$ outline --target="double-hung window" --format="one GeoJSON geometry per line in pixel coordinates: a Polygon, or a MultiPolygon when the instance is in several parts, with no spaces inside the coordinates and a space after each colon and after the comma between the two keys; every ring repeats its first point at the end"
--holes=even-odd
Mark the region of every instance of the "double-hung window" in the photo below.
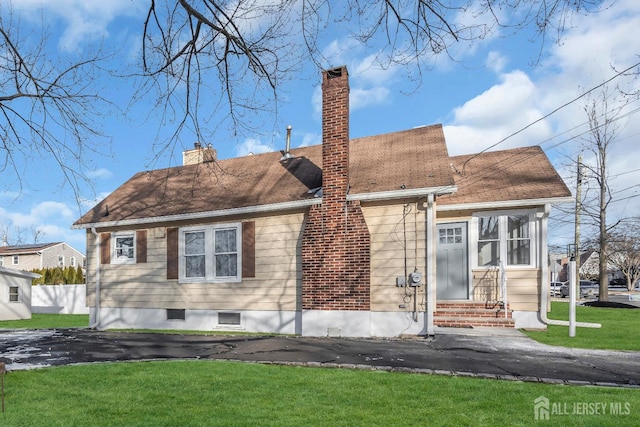
{"type": "Polygon", "coordinates": [[[112,237],[112,251],[111,262],[115,264],[122,264],[135,263],[135,233],[131,232],[126,232],[122,233],[114,233],[112,237]]]}
{"type": "Polygon", "coordinates": [[[9,302],[20,302],[20,291],[18,286],[10,286],[9,289],[9,302]]]}
{"type": "Polygon", "coordinates": [[[478,242],[477,263],[479,267],[498,266],[501,260],[507,266],[532,266],[531,222],[529,213],[522,214],[498,215],[478,216],[478,242]]]}
{"type": "Polygon", "coordinates": [[[511,215],[507,217],[507,265],[531,265],[531,249],[530,226],[529,215],[523,214],[519,215],[511,215]]]}
{"type": "Polygon", "coordinates": [[[180,281],[185,283],[194,282],[237,282],[241,280],[241,224],[234,223],[232,224],[222,224],[188,227],[180,229],[179,251],[180,255],[180,281]]]}

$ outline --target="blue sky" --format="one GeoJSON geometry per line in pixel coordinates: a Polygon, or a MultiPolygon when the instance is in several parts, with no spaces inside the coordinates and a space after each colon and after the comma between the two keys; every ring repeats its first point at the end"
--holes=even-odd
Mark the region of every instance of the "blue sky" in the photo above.
{"type": "MultiPolygon", "coordinates": [[[[348,65],[351,89],[351,137],[367,136],[438,123],[443,123],[450,155],[481,152],[543,117],[626,68],[640,62],[640,3],[635,0],[619,0],[598,14],[572,17],[571,27],[559,43],[547,42],[541,51],[539,42],[531,42],[532,34],[526,32],[514,36],[497,31],[479,42],[454,46],[455,61],[443,55],[434,59],[431,69],[424,72],[419,86],[407,78],[412,69],[397,67],[382,71],[372,63],[371,53],[349,39],[344,31],[331,32],[332,37],[321,41],[320,45],[331,66],[348,65]]],[[[63,181],[61,171],[46,158],[25,158],[22,179],[30,184],[18,194],[13,181],[2,179],[0,189],[0,228],[9,230],[10,243],[19,231],[28,242],[31,229],[40,229],[40,242],[65,241],[83,252],[85,245],[84,231],[71,230],[71,224],[94,203],[116,188],[139,170],[180,165],[180,148],[190,148],[197,137],[182,133],[179,146],[173,153],[164,152],[158,157],[157,143],[169,138],[172,123],[163,123],[146,98],[136,104],[129,104],[133,95],[131,80],[105,77],[100,81],[105,95],[123,110],[106,111],[100,124],[105,137],[95,139],[100,153],[87,153],[83,159],[93,179],[93,188],[86,191],[78,202],[63,181]]],[[[51,58],[81,52],[93,43],[101,43],[106,50],[119,47],[109,66],[131,70],[139,56],[142,25],[147,2],[143,0],[111,0],[102,2],[83,0],[21,0],[13,2],[14,18],[20,18],[23,29],[38,28],[45,22],[51,32],[47,52],[51,58]]],[[[212,143],[221,159],[283,149],[286,125],[293,125],[292,146],[320,144],[319,73],[308,71],[284,86],[284,101],[275,124],[264,117],[266,130],[262,135],[235,136],[223,124],[202,143],[212,143]]],[[[575,182],[573,161],[580,152],[587,162],[593,162],[592,154],[583,148],[586,116],[580,99],[494,147],[500,149],[540,144],[572,190],[575,182]]],[[[640,211],[640,120],[639,101],[626,105],[627,116],[619,121],[618,135],[610,153],[611,180],[615,200],[609,214],[611,218],[637,216],[640,211]]],[[[550,230],[550,242],[560,246],[570,243],[573,235],[572,217],[555,211],[550,230]]],[[[638,90],[639,82],[627,76],[619,76],[606,86],[613,92],[614,84],[628,91],[638,90]]],[[[595,187],[594,179],[587,179],[587,187],[595,187]]]]}

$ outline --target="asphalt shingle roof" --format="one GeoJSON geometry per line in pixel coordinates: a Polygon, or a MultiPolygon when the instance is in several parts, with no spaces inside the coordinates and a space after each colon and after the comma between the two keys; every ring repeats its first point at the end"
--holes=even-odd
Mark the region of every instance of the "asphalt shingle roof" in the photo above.
{"type": "Polygon", "coordinates": [[[0,256],[4,255],[27,254],[33,253],[59,244],[63,242],[52,242],[54,243],[30,244],[23,245],[5,246],[0,246],[0,256]]]}
{"type": "MultiPolygon", "coordinates": [[[[354,195],[404,190],[458,186],[458,193],[438,198],[438,204],[451,204],[568,196],[570,192],[540,148],[535,147],[486,153],[474,157],[470,156],[449,157],[441,124],[350,140],[350,194],[354,195]],[[464,176],[455,174],[452,165],[460,166],[467,161],[464,176]]],[[[79,219],[74,225],[78,227],[94,224],[208,212],[300,201],[315,197],[308,191],[322,186],[322,145],[292,149],[293,160],[281,161],[282,153],[275,152],[229,159],[214,162],[141,172],[135,175],[79,219]]]]}
{"type": "Polygon", "coordinates": [[[549,198],[559,198],[571,196],[571,192],[550,162],[543,150],[538,146],[527,147],[469,155],[451,157],[451,164],[454,171],[454,178],[459,190],[455,193],[438,197],[438,205],[462,204],[540,199],[549,198]]]}
{"type": "MultiPolygon", "coordinates": [[[[74,225],[91,224],[213,211],[299,201],[315,197],[308,191],[322,186],[322,145],[291,149],[292,159],[281,163],[282,153],[275,152],[229,159],[214,162],[141,172],[135,175],[79,219],[74,225]]],[[[350,140],[350,194],[358,194],[399,190],[437,187],[454,185],[449,165],[449,159],[441,124],[381,135],[350,140]]]]}

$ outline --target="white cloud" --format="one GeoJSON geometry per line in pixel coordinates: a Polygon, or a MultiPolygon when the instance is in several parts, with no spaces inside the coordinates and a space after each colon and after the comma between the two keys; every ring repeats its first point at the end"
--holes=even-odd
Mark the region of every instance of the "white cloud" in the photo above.
{"type": "Polygon", "coordinates": [[[236,151],[236,155],[239,157],[245,156],[251,154],[257,154],[269,152],[273,151],[272,147],[268,145],[263,143],[257,139],[251,138],[247,138],[244,142],[237,146],[236,151]]]}
{"type": "Polygon", "coordinates": [[[97,178],[102,179],[108,179],[112,177],[113,173],[109,170],[105,168],[98,168],[87,173],[88,177],[93,179],[97,178]]]}
{"type": "Polygon", "coordinates": [[[488,55],[485,62],[486,67],[492,70],[497,73],[501,73],[505,68],[508,62],[508,58],[499,52],[497,51],[491,51],[488,55]]]}
{"type": "Polygon", "coordinates": [[[111,192],[102,192],[98,194],[93,199],[81,198],[79,201],[80,208],[84,211],[83,212],[88,210],[92,208],[101,201],[105,199],[111,192]]]}
{"type": "MultiPolygon", "coordinates": [[[[474,153],[481,151],[557,109],[563,107],[549,117],[496,147],[497,149],[528,145],[541,145],[570,186],[575,186],[575,160],[579,152],[583,152],[586,162],[592,161],[584,148],[586,135],[579,137],[580,133],[588,131],[587,118],[583,108],[587,97],[565,106],[586,91],[602,83],[616,74],[639,61],[640,39],[631,36],[640,28],[640,2],[633,0],[620,0],[596,15],[576,16],[570,29],[559,44],[549,45],[549,50],[543,53],[541,64],[529,72],[505,69],[509,58],[506,53],[499,51],[490,52],[484,63],[500,77],[500,82],[488,88],[481,94],[453,110],[452,119],[445,129],[450,154],[474,153]]],[[[624,173],[637,169],[640,162],[640,150],[636,149],[640,126],[640,112],[632,112],[640,106],[635,102],[627,108],[632,113],[626,120],[620,121],[616,141],[610,149],[608,160],[611,175],[624,174],[610,181],[615,200],[609,210],[609,221],[636,215],[640,210],[640,173],[624,173]]],[[[614,95],[618,86],[628,92],[640,89],[640,82],[630,77],[620,76],[607,85],[608,93],[614,95]]],[[[563,226],[560,239],[567,240],[573,231],[563,226]]],[[[598,184],[587,178],[587,185],[594,187],[598,184]]],[[[596,98],[601,92],[597,89],[592,95],[596,98]]],[[[574,218],[564,218],[570,222],[574,218]]]]}
{"type": "Polygon", "coordinates": [[[62,19],[65,24],[59,40],[59,46],[62,50],[69,51],[75,50],[82,44],[88,40],[97,40],[111,36],[107,27],[121,16],[136,17],[144,16],[144,10],[148,3],[143,0],[120,0],[98,1],[74,0],[21,0],[12,2],[13,8],[27,19],[38,20],[43,17],[47,19],[54,17],[62,19]]]}
{"type": "MultiPolygon", "coordinates": [[[[449,153],[453,155],[473,153],[482,151],[495,144],[543,116],[536,106],[537,95],[535,85],[523,71],[514,71],[501,76],[501,83],[492,87],[453,111],[454,118],[452,122],[444,128],[448,143],[449,153]]],[[[504,149],[522,145],[531,145],[533,141],[539,142],[550,135],[549,123],[542,122],[528,130],[526,134],[515,136],[498,145],[494,149],[504,149]]]]}
{"type": "Polygon", "coordinates": [[[74,210],[64,203],[53,201],[43,201],[33,206],[27,211],[13,211],[0,207],[0,225],[9,232],[9,242],[14,241],[18,238],[24,239],[24,243],[32,243],[34,236],[30,234],[36,230],[42,233],[39,237],[39,242],[48,242],[65,241],[82,252],[85,244],[85,231],[71,230],[71,223],[79,216],[74,210]],[[11,234],[21,234],[15,237],[11,234]]]}
{"type": "Polygon", "coordinates": [[[361,84],[365,85],[366,84],[376,86],[387,84],[397,76],[398,66],[382,67],[378,62],[377,55],[370,55],[358,60],[352,60],[349,69],[349,73],[357,78],[357,81],[361,84]]]}
{"type": "Polygon", "coordinates": [[[20,195],[20,193],[19,192],[11,191],[0,191],[0,198],[11,200],[12,199],[17,199],[20,195]]]}
{"type": "MultiPolygon", "coordinates": [[[[387,104],[391,102],[391,92],[389,88],[384,86],[376,86],[368,88],[358,85],[359,81],[358,76],[350,74],[349,108],[351,112],[369,107],[387,104]]],[[[314,113],[319,121],[322,111],[322,92],[321,87],[316,87],[312,95],[312,101],[314,113]]]]}
{"type": "Polygon", "coordinates": [[[301,144],[297,145],[297,147],[302,147],[309,146],[318,145],[322,143],[322,136],[321,134],[313,133],[304,133],[303,136],[301,144]]]}
{"type": "Polygon", "coordinates": [[[390,90],[385,87],[376,87],[368,89],[359,88],[351,89],[350,96],[350,111],[354,111],[363,108],[376,105],[380,105],[388,103],[390,98],[390,90]]]}

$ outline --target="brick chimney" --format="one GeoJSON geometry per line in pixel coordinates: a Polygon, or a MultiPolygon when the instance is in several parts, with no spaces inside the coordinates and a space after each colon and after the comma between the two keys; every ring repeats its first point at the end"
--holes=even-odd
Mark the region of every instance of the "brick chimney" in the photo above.
{"type": "Polygon", "coordinates": [[[194,149],[183,151],[183,166],[186,165],[211,162],[215,161],[217,157],[217,153],[210,143],[206,147],[202,147],[201,142],[194,142],[194,149]]]}
{"type": "Polygon", "coordinates": [[[302,310],[370,310],[370,235],[358,201],[347,202],[349,187],[349,88],[347,67],[340,67],[323,72],[322,94],[322,203],[311,207],[306,219],[302,239],[302,310]]]}

